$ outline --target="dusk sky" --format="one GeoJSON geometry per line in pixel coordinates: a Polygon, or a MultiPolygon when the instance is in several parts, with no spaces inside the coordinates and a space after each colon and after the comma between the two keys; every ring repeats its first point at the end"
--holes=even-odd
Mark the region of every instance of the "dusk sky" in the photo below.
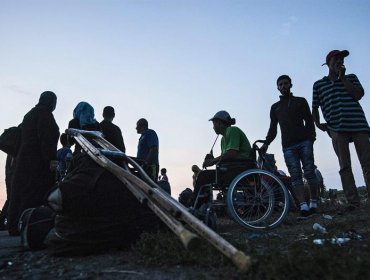
{"type": "MultiPolygon", "coordinates": [[[[360,101],[370,121],[370,31],[370,0],[289,1],[177,0],[99,0],[50,0],[6,1],[0,0],[0,79],[1,107],[0,130],[20,124],[24,115],[38,102],[39,95],[46,90],[54,91],[59,98],[54,115],[61,132],[65,130],[74,108],[81,101],[89,102],[95,109],[96,120],[101,121],[103,108],[109,104],[116,109],[115,124],[121,127],[128,154],[135,156],[139,137],[135,129],[136,121],[144,116],[149,122],[149,127],[155,130],[159,136],[160,166],[167,168],[173,194],[176,199],[180,191],[192,185],[191,165],[201,165],[204,157],[209,151],[216,137],[209,120],[218,110],[227,110],[236,120],[236,125],[244,131],[251,142],[265,138],[270,123],[269,114],[271,105],[278,100],[276,78],[287,73],[293,80],[293,95],[305,97],[311,106],[313,83],[327,74],[327,66],[320,66],[331,49],[348,49],[351,55],[344,60],[348,73],[356,73],[365,90],[365,97],[360,101]]],[[[341,188],[338,162],[327,134],[317,130],[317,140],[314,145],[316,163],[323,175],[328,188],[341,188]]],[[[282,154],[280,133],[268,150],[275,155],[279,169],[287,171],[282,154]]],[[[5,198],[4,174],[6,153],[0,152],[0,207],[5,198]]],[[[364,185],[361,168],[352,148],[353,168],[357,185],[364,185]]],[[[220,152],[218,140],[214,152],[217,156],[220,152]]]]}

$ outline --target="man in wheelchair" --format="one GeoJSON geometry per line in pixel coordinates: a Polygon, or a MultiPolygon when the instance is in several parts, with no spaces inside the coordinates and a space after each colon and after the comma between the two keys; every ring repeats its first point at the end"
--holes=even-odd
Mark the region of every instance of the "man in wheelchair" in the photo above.
{"type": "Polygon", "coordinates": [[[209,197],[203,187],[206,185],[213,184],[218,187],[225,187],[239,174],[243,171],[249,168],[255,167],[255,161],[252,155],[252,149],[249,141],[243,131],[239,128],[235,126],[235,118],[231,118],[228,112],[224,111],[218,111],[209,121],[213,121],[213,129],[217,135],[222,135],[221,144],[221,155],[217,157],[214,157],[212,152],[206,155],[203,165],[204,170],[200,171],[197,176],[195,181],[193,202],[194,208],[198,208],[203,204],[209,202],[209,197]],[[206,170],[207,167],[214,166],[212,165],[217,165],[217,169],[206,170]]]}

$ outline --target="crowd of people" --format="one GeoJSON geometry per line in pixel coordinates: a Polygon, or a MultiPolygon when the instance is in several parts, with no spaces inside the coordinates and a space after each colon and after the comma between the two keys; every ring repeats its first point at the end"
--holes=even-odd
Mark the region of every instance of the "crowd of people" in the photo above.
{"type": "MultiPolygon", "coordinates": [[[[39,207],[46,204],[48,197],[57,187],[63,196],[63,215],[59,215],[57,221],[63,220],[62,224],[64,229],[68,227],[63,219],[67,215],[70,222],[72,212],[76,214],[74,218],[78,217],[78,208],[84,210],[86,220],[93,218],[90,213],[96,213],[96,209],[100,209],[100,216],[112,219],[119,220],[118,204],[128,205],[136,203],[136,199],[125,192],[114,191],[117,206],[112,202],[112,198],[100,195],[101,202],[82,207],[83,198],[76,199],[82,191],[87,191],[85,194],[91,201],[94,197],[93,193],[99,193],[99,188],[120,188],[126,189],[120,182],[111,178],[114,175],[107,174],[87,157],[78,143],[65,133],[59,134],[59,128],[54,118],[53,113],[57,103],[57,97],[52,91],[46,91],[41,94],[37,105],[26,114],[20,126],[20,142],[16,156],[8,154],[6,165],[6,177],[7,199],[1,212],[0,228],[8,230],[10,236],[16,236],[20,234],[19,222],[23,212],[27,209],[39,207]],[[57,150],[58,138],[62,146],[57,150]],[[109,207],[103,201],[109,201],[109,207]],[[100,180],[104,177],[106,182],[100,180]],[[73,196],[71,200],[66,197],[73,196]],[[133,200],[130,204],[127,200],[133,200]],[[70,213],[69,209],[75,209],[70,213]],[[86,177],[91,172],[90,176],[86,177]]],[[[121,129],[113,123],[115,112],[113,107],[107,105],[103,111],[103,120],[99,123],[95,118],[94,108],[88,102],[79,102],[73,111],[73,118],[69,121],[68,128],[96,131],[101,131],[106,139],[122,152],[126,151],[121,129]]],[[[160,178],[158,175],[159,167],[158,152],[159,142],[156,132],[148,127],[148,121],[142,117],[137,123],[137,133],[140,134],[136,160],[154,181],[159,181],[170,194],[170,187],[166,173],[166,169],[162,169],[160,178]]],[[[140,215],[140,207],[136,205],[139,210],[131,214],[139,220],[135,215],[140,215]]],[[[130,211],[121,209],[127,219],[130,211]]],[[[147,215],[145,208],[142,214],[147,215]]],[[[128,227],[120,225],[120,229],[128,227]]]]}
{"type": "MultiPolygon", "coordinates": [[[[0,222],[3,229],[6,218],[9,235],[15,236],[20,234],[18,224],[21,214],[25,209],[38,207],[45,204],[46,198],[54,194],[52,201],[58,210],[55,221],[56,228],[59,238],[59,250],[63,251],[60,243],[66,240],[76,248],[78,242],[96,243],[100,241],[105,246],[107,241],[115,243],[123,233],[129,237],[144,230],[154,229],[160,223],[146,207],[139,204],[117,178],[93,162],[74,139],[63,133],[60,137],[62,148],[58,150],[59,128],[52,114],[57,105],[57,96],[49,90],[41,94],[38,104],[26,114],[20,126],[21,134],[20,146],[16,156],[8,155],[6,166],[6,182],[8,199],[3,209],[0,222]],[[87,232],[89,241],[85,241],[87,232]],[[138,210],[128,211],[128,208],[138,210]]],[[[325,63],[328,67],[328,75],[314,83],[313,90],[312,113],[305,98],[292,95],[292,79],[287,75],[281,75],[277,80],[277,88],[281,99],[270,107],[270,126],[261,150],[266,152],[270,143],[276,138],[278,125],[280,126],[282,147],[285,161],[291,178],[292,189],[298,202],[301,217],[307,217],[317,211],[319,183],[314,157],[315,127],[328,132],[332,140],[334,150],[338,158],[343,189],[348,201],[348,210],[353,210],[361,205],[351,169],[349,143],[354,143],[362,168],[368,193],[370,192],[370,145],[369,141],[370,129],[359,101],[364,95],[364,91],[357,77],[353,74],[345,74],[344,58],[350,55],[348,51],[333,50],[327,54],[325,63]],[[303,178],[305,178],[309,191],[309,199],[306,198],[303,178]],[[326,122],[322,124],[320,120],[319,107],[326,122]]],[[[215,133],[222,136],[221,143],[221,155],[215,158],[211,152],[204,158],[203,170],[193,165],[194,196],[187,203],[193,206],[201,186],[215,180],[215,169],[206,169],[220,163],[243,163],[221,175],[217,180],[228,181],[247,168],[254,167],[256,163],[251,154],[251,144],[243,131],[235,125],[236,121],[225,111],[219,111],[211,119],[215,133]]],[[[85,130],[101,131],[106,139],[124,153],[126,149],[121,130],[113,121],[115,114],[114,107],[106,106],[103,111],[103,121],[99,123],[95,118],[94,109],[88,102],[79,102],[73,111],[73,118],[67,127],[85,130]]],[[[161,168],[159,176],[159,140],[156,132],[150,128],[146,119],[142,118],[137,121],[136,128],[139,138],[136,160],[150,177],[170,193],[169,181],[166,168],[161,168]]]]}
{"type": "MultiPolygon", "coordinates": [[[[322,175],[318,176],[318,171],[314,158],[314,143],[316,139],[315,124],[321,131],[327,131],[332,140],[333,147],[339,161],[342,186],[348,203],[346,210],[351,211],[359,207],[360,202],[351,167],[349,143],[354,143],[362,168],[368,195],[370,191],[370,129],[363,110],[359,102],[364,95],[364,90],[355,74],[347,75],[343,59],[350,54],[346,51],[332,50],[327,54],[325,64],[328,68],[328,75],[314,83],[313,88],[312,114],[306,98],[294,96],[291,90],[293,86],[291,78],[287,75],[280,75],[277,80],[277,88],[280,94],[280,100],[272,105],[270,111],[270,126],[265,140],[261,150],[265,153],[277,134],[277,127],[280,126],[281,140],[285,162],[290,175],[291,190],[300,211],[299,218],[305,218],[317,212],[319,190],[323,186],[322,175]],[[326,123],[320,123],[319,107],[320,107],[326,123]],[[308,186],[308,193],[305,189],[305,181],[308,186]]],[[[251,148],[250,144],[243,131],[234,125],[236,121],[225,111],[220,111],[211,119],[215,133],[222,135],[221,146],[221,155],[215,158],[209,153],[203,163],[203,168],[225,162],[246,161],[250,160],[249,152],[251,148]]],[[[201,186],[215,181],[215,170],[200,170],[198,166],[193,166],[193,173],[194,191],[192,203],[195,208],[199,207],[197,197],[201,186]]],[[[240,167],[234,171],[229,171],[227,175],[233,177],[240,172],[240,167]]],[[[189,201],[183,197],[182,200],[189,201]]],[[[186,194],[190,193],[186,189],[186,194]]]]}

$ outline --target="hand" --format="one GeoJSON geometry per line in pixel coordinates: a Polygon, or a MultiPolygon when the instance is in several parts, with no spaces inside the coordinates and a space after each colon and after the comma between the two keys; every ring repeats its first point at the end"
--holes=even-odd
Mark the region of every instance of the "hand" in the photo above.
{"type": "Polygon", "coordinates": [[[205,168],[213,165],[213,159],[208,159],[210,160],[205,159],[202,166],[204,167],[202,168],[205,168]]]}
{"type": "Polygon", "coordinates": [[[214,165],[214,157],[212,153],[210,153],[206,155],[202,166],[204,167],[202,168],[204,168],[214,165]]]}
{"type": "Polygon", "coordinates": [[[327,132],[327,124],[325,123],[320,123],[315,125],[321,130],[325,132],[326,130],[327,132]]]}
{"type": "Polygon", "coordinates": [[[345,75],[346,69],[344,65],[342,65],[338,73],[338,78],[341,79],[345,77],[345,75]]]}
{"type": "Polygon", "coordinates": [[[214,158],[213,154],[210,153],[206,155],[204,161],[212,159],[214,159],[214,158]]]}
{"type": "Polygon", "coordinates": [[[268,146],[267,144],[263,144],[260,148],[261,153],[264,154],[267,152],[268,146]]]}

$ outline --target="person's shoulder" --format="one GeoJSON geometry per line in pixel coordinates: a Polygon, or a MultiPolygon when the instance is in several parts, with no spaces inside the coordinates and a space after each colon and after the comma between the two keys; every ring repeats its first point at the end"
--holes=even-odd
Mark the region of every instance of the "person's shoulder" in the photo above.
{"type": "Polygon", "coordinates": [[[302,103],[307,102],[307,99],[305,97],[297,96],[293,96],[293,98],[297,100],[297,101],[302,103]]]}
{"type": "Polygon", "coordinates": [[[358,78],[355,74],[351,73],[352,74],[347,74],[346,77],[348,79],[357,79],[358,81],[358,78]]]}
{"type": "Polygon", "coordinates": [[[271,105],[271,109],[276,108],[278,105],[279,107],[279,105],[281,102],[281,100],[279,100],[277,101],[271,105]]]}
{"type": "Polygon", "coordinates": [[[231,133],[239,133],[237,134],[241,133],[244,134],[244,132],[239,127],[235,126],[231,126],[229,127],[228,128],[228,132],[231,133]]]}
{"type": "Polygon", "coordinates": [[[73,118],[73,119],[69,121],[68,128],[80,128],[79,121],[77,118],[73,118]]]}
{"type": "Polygon", "coordinates": [[[148,129],[147,132],[148,134],[157,136],[157,135],[156,131],[152,129],[148,129]]]}
{"type": "Polygon", "coordinates": [[[319,84],[325,83],[329,80],[326,75],[325,77],[324,75],[324,77],[316,81],[315,81],[313,86],[315,87],[321,85],[319,84]]]}

